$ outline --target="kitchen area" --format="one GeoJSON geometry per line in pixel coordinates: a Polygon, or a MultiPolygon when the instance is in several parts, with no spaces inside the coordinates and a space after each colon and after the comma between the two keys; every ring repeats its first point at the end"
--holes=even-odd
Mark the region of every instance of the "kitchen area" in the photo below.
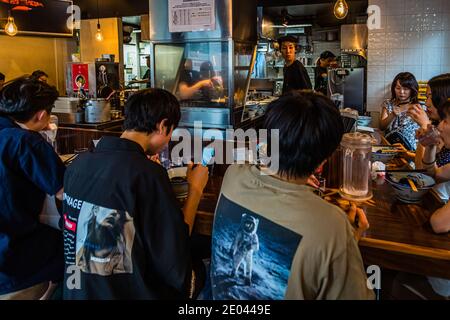
{"type": "MultiPolygon", "coordinates": [[[[109,56],[114,60],[114,55],[102,53],[100,58],[94,56],[95,63],[73,62],[67,64],[66,79],[66,97],[61,97],[57,103],[55,111],[61,119],[61,131],[58,137],[61,151],[68,152],[73,149],[89,147],[88,142],[102,134],[116,135],[121,133],[120,117],[127,96],[147,85],[166,89],[177,95],[182,107],[182,119],[179,127],[192,129],[194,121],[201,121],[205,129],[247,128],[260,126],[266,107],[272,100],[281,95],[284,62],[277,41],[280,36],[293,35],[298,39],[297,59],[305,66],[314,89],[315,71],[320,54],[326,50],[337,56],[337,65],[328,71],[330,82],[327,95],[335,98],[348,108],[356,110],[361,116],[366,114],[367,70],[367,47],[368,43],[366,1],[353,1],[348,17],[342,20],[333,18],[333,3],[310,4],[283,6],[260,6],[256,3],[233,3],[233,11],[230,16],[218,15],[215,30],[208,31],[177,33],[170,32],[166,13],[154,16],[145,15],[115,18],[119,31],[115,33],[119,40],[114,50],[119,53],[116,62],[107,60],[109,56]],[[190,97],[181,97],[179,89],[187,68],[204,79],[213,75],[219,80],[216,91],[190,97]],[[80,107],[76,78],[82,67],[89,72],[83,76],[90,79],[86,100],[93,98],[96,102],[80,107]],[[107,80],[105,93],[99,94],[105,82],[99,69],[100,65],[106,67],[107,80]],[[97,109],[97,117],[88,119],[90,109],[97,109]],[[202,70],[209,61],[211,70],[202,70]],[[77,131],[75,143],[73,139],[73,129],[77,131]],[[98,101],[109,97],[110,103],[98,101]],[[244,15],[253,19],[243,19],[244,15]],[[113,91],[112,97],[107,96],[113,91]]],[[[81,28],[78,46],[82,54],[86,48],[94,45],[101,48],[102,43],[85,36],[86,29],[81,28]]],[[[163,1],[152,1],[149,6],[150,15],[154,12],[167,12],[167,4],[163,1]]]]}

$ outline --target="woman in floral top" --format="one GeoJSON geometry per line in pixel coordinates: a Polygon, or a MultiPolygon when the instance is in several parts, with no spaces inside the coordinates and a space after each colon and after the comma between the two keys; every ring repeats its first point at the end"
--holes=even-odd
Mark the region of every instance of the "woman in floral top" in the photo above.
{"type": "Polygon", "coordinates": [[[407,111],[414,106],[420,106],[418,100],[418,84],[414,75],[408,72],[404,72],[397,75],[392,82],[391,89],[392,98],[384,101],[382,107],[382,111],[380,125],[381,129],[385,131],[385,138],[391,143],[400,143],[404,145],[406,149],[415,151],[417,145],[416,130],[420,128],[418,124],[408,115],[407,111]]]}

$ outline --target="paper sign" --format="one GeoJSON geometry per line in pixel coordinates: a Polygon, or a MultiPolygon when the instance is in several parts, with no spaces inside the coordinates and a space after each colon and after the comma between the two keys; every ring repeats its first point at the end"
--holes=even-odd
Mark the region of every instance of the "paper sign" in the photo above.
{"type": "Polygon", "coordinates": [[[169,6],[168,10],[169,32],[185,32],[198,31],[215,30],[215,0],[169,0],[168,4],[169,6]]]}

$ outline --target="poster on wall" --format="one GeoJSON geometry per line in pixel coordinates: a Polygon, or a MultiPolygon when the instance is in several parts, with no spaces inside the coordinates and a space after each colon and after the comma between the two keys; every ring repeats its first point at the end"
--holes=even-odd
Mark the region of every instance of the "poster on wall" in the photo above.
{"type": "Polygon", "coordinates": [[[181,32],[204,31],[215,30],[215,0],[168,0],[169,10],[168,9],[169,32],[181,32]]]}
{"type": "MultiPolygon", "coordinates": [[[[9,13],[14,18],[14,22],[18,29],[18,35],[42,35],[68,37],[73,37],[72,23],[74,18],[72,9],[73,1],[59,0],[0,0],[0,18],[7,18],[9,13]]],[[[6,19],[0,19],[0,35],[3,34],[4,25],[6,24],[6,19]]]]}

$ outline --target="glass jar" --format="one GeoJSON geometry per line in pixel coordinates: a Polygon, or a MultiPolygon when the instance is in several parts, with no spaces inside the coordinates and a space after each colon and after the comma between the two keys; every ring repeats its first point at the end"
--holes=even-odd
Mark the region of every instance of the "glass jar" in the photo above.
{"type": "Polygon", "coordinates": [[[341,143],[342,165],[342,179],[339,193],[344,198],[354,201],[364,201],[370,199],[372,196],[371,180],[370,176],[371,160],[371,138],[369,135],[357,132],[344,134],[341,143]]]}

